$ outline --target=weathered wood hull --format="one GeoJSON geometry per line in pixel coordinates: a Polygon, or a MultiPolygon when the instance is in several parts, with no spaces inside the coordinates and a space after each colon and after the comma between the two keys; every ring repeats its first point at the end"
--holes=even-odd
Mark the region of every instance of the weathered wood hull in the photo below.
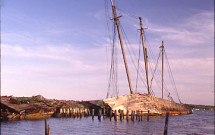
{"type": "MultiPolygon", "coordinates": [[[[165,114],[168,112],[173,115],[188,114],[192,113],[191,108],[186,105],[177,103],[175,102],[164,99],[154,96],[146,94],[140,93],[136,93],[138,94],[130,94],[116,97],[112,98],[104,99],[103,101],[107,110],[111,109],[113,110],[117,110],[117,112],[119,116],[119,112],[118,110],[124,110],[124,113],[126,113],[128,109],[130,115],[132,110],[135,111],[142,111],[145,115],[149,110],[151,115],[160,115],[165,114]]],[[[108,112],[110,111],[105,111],[108,112]]]]}

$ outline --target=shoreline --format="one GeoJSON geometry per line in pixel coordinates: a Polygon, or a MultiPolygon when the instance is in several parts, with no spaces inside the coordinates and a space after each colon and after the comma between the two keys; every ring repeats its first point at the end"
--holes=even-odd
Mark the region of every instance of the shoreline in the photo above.
{"type": "MultiPolygon", "coordinates": [[[[8,121],[11,120],[34,120],[50,118],[55,117],[81,117],[90,116],[92,112],[93,108],[95,111],[95,115],[97,115],[99,109],[104,109],[105,107],[103,101],[103,100],[80,101],[69,100],[65,100],[47,99],[40,95],[36,95],[38,96],[26,97],[21,97],[5,96],[1,96],[1,115],[0,120],[8,121]],[[63,116],[60,114],[64,114],[63,116]]],[[[194,110],[215,110],[215,106],[201,105],[185,104],[192,108],[194,110]]],[[[150,114],[153,115],[157,115],[155,114],[150,114]]]]}

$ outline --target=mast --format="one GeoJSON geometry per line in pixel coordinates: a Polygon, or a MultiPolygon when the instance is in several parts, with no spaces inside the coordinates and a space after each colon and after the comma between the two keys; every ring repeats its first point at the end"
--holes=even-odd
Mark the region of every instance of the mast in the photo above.
{"type": "Polygon", "coordinates": [[[162,53],[162,99],[164,99],[164,55],[163,57],[164,53],[164,49],[163,40],[162,43],[162,47],[161,45],[162,53]]]}
{"type": "Polygon", "coordinates": [[[142,41],[144,56],[145,65],[146,77],[148,90],[148,94],[151,94],[150,83],[149,85],[148,71],[147,58],[147,54],[145,46],[144,37],[144,29],[142,27],[142,20],[140,16],[139,18],[140,22],[140,26],[141,30],[140,28],[141,31],[142,41]]]}
{"type": "Polygon", "coordinates": [[[111,1],[112,8],[114,15],[114,19],[116,23],[118,34],[120,42],[122,52],[123,56],[123,58],[125,66],[127,77],[129,85],[131,95],[132,93],[133,95],[133,90],[129,74],[128,65],[127,67],[127,62],[126,58],[123,44],[120,30],[119,25],[119,16],[118,18],[116,12],[115,7],[112,0],[111,1]]]}

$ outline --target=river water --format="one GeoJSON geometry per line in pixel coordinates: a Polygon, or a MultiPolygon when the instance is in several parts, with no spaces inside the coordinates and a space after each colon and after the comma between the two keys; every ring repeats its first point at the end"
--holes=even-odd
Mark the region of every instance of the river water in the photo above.
{"type": "MultiPolygon", "coordinates": [[[[88,135],[86,134],[93,135],[125,135],[129,134],[136,135],[152,135],[150,134],[156,135],[163,134],[165,123],[165,117],[151,117],[148,123],[146,117],[141,121],[136,120],[132,121],[130,118],[128,122],[127,119],[114,121],[114,119],[110,120],[109,118],[103,117],[100,122],[96,116],[93,121],[91,117],[83,118],[52,118],[47,120],[47,122],[50,126],[51,130],[51,135],[88,135]]],[[[214,135],[214,111],[202,110],[197,110],[192,114],[188,115],[174,116],[170,116],[169,119],[168,130],[168,134],[174,135],[193,134],[209,134],[214,135]]],[[[5,121],[1,122],[1,135],[44,135],[45,129],[45,124],[44,120],[22,120],[18,121],[5,121]]]]}

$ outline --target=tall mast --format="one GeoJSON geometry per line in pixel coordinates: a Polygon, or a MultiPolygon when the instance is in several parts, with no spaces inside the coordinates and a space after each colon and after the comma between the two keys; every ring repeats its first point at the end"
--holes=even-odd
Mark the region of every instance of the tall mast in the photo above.
{"type": "Polygon", "coordinates": [[[127,67],[127,62],[126,58],[123,44],[121,35],[119,25],[119,16],[118,18],[116,12],[115,7],[112,0],[111,1],[112,8],[114,15],[114,19],[116,23],[118,34],[120,42],[122,52],[123,56],[123,58],[125,66],[127,77],[129,85],[131,95],[132,93],[133,95],[133,90],[129,74],[128,65],[127,67]]]}
{"type": "Polygon", "coordinates": [[[162,47],[161,45],[162,53],[162,99],[164,99],[164,55],[163,57],[164,53],[164,49],[163,40],[162,43],[162,47]]]}
{"type": "Polygon", "coordinates": [[[151,94],[151,91],[149,82],[148,71],[147,58],[147,54],[145,46],[144,37],[144,29],[142,27],[142,20],[140,16],[139,18],[140,22],[140,26],[141,30],[140,28],[141,31],[142,41],[144,56],[145,65],[146,77],[148,90],[148,94],[151,94]]]}

